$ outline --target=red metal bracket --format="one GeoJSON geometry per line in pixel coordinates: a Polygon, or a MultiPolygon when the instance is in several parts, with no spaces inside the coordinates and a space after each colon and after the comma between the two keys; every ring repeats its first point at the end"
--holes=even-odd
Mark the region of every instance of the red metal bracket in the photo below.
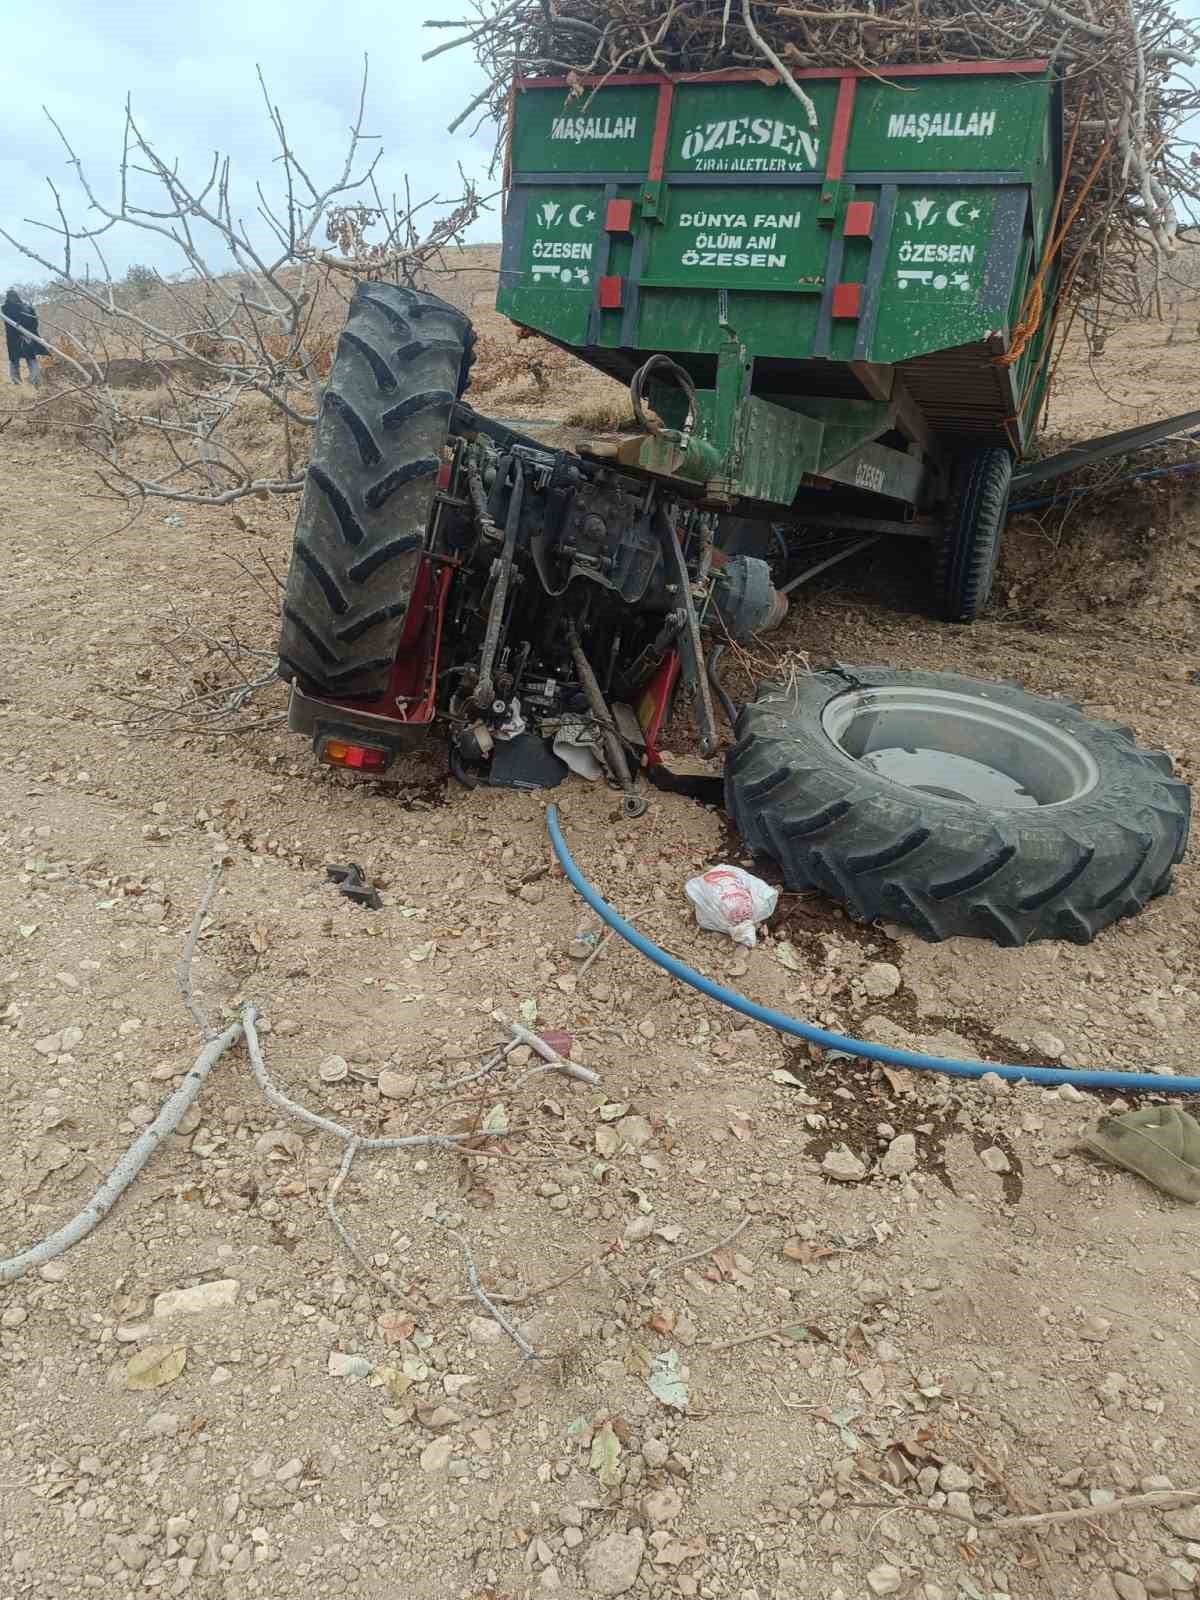
{"type": "Polygon", "coordinates": [[[633,202],[629,200],[619,200],[615,199],[608,202],[604,224],[606,232],[620,234],[630,234],[633,230],[633,202]]]}
{"type": "Polygon", "coordinates": [[[601,310],[612,310],[621,309],[623,305],[623,279],[619,276],[603,276],[599,279],[598,290],[598,303],[601,310]]]}
{"type": "Polygon", "coordinates": [[[662,760],[658,740],[670,715],[672,698],[681,673],[681,660],[678,651],[671,651],[648,682],[637,707],[637,716],[643,731],[649,765],[660,765],[662,760]]]}
{"type": "Polygon", "coordinates": [[[862,285],[858,283],[844,283],[834,286],[831,302],[831,313],[834,318],[859,318],[861,311],[862,285]]]}
{"type": "Polygon", "coordinates": [[[854,201],[847,204],[844,222],[843,232],[846,237],[870,237],[874,220],[875,207],[872,201],[854,201]]]}
{"type": "Polygon", "coordinates": [[[840,181],[844,175],[846,156],[851,128],[858,79],[848,74],[840,79],[832,126],[825,178],[827,182],[840,181]]]}
{"type": "Polygon", "coordinates": [[[659,81],[658,99],[646,180],[651,183],[659,182],[663,179],[665,166],[674,93],[674,85],[672,81],[664,79],[659,81]]]}

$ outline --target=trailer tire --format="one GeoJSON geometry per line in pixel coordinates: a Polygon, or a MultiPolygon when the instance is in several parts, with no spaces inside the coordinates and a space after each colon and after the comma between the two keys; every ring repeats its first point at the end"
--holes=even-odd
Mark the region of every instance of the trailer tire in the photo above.
{"type": "Polygon", "coordinates": [[[936,585],[940,613],[948,622],[965,623],[976,620],[988,603],[1007,517],[1013,468],[1012,457],[1006,449],[993,447],[974,450],[960,458],[956,465],[945,529],[937,552],[936,585]]]}
{"type": "Polygon", "coordinates": [[[1137,911],[1166,890],[1187,843],[1191,795],[1164,753],[1139,749],[1129,728],[1089,720],[1072,704],[957,675],[856,668],[801,675],[791,685],[766,684],[740,714],[725,772],[727,809],[748,846],[778,862],[789,890],[817,889],[840,901],[859,920],[886,919],[911,925],[930,940],[977,935],[1011,947],[1047,937],[1087,944],[1109,923],[1137,911]],[[988,804],[966,795],[998,779],[1011,804],[988,804]],[[990,779],[961,758],[989,754],[995,766],[990,779]]]}
{"type": "Polygon", "coordinates": [[[386,692],[425,538],[453,405],[467,385],[475,342],[470,322],[461,312],[435,296],[382,282],[358,284],[322,399],[296,530],[283,607],[278,651],[280,675],[311,694],[346,701],[372,701],[386,692]]]}

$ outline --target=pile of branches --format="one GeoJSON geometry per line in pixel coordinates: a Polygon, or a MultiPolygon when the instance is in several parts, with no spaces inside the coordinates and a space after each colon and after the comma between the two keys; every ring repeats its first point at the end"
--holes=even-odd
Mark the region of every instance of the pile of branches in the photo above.
{"type": "Polygon", "coordinates": [[[511,85],[517,77],[543,74],[568,75],[581,102],[593,92],[587,80],[646,70],[685,76],[720,69],[761,69],[776,74],[798,101],[809,126],[817,129],[817,113],[797,71],[849,67],[885,74],[893,66],[995,60],[1047,59],[1063,74],[1070,161],[1060,209],[1064,269],[1074,298],[1104,299],[1124,309],[1144,311],[1155,290],[1146,291],[1145,263],[1160,264],[1200,214],[1200,157],[1179,130],[1200,111],[1200,82],[1186,76],[1200,49],[1200,28],[1177,13],[1167,0],[919,0],[545,0],[476,0],[476,17],[427,23],[456,33],[427,54],[471,46],[488,79],[486,86],[452,124],[454,128],[478,111],[494,117],[503,134],[511,85]]]}

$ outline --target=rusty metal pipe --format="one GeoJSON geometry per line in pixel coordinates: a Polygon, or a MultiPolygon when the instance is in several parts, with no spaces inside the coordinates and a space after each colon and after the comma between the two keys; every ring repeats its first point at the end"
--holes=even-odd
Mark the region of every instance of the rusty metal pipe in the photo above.
{"type": "Polygon", "coordinates": [[[585,653],[574,622],[567,622],[567,637],[573,660],[582,686],[594,716],[600,727],[605,750],[610,766],[623,791],[623,809],[626,816],[632,818],[642,816],[649,806],[647,800],[637,792],[623,745],[595,674],[585,653]]]}

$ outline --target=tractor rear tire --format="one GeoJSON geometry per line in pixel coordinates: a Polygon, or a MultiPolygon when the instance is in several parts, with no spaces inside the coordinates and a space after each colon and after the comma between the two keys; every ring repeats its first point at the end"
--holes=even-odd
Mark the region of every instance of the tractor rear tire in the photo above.
{"type": "Polygon", "coordinates": [[[936,560],[936,587],[940,614],[949,622],[964,623],[975,621],[985,608],[990,595],[1007,518],[1013,468],[1012,457],[1005,448],[981,448],[965,454],[957,463],[947,518],[936,560]]]}
{"type": "Polygon", "coordinates": [[[358,284],[322,400],[299,514],[283,606],[279,645],[280,675],[316,696],[346,701],[374,701],[386,692],[425,539],[446,441],[451,409],[468,382],[474,339],[469,319],[435,296],[382,282],[358,284]]]}
{"type": "Polygon", "coordinates": [[[1071,703],[1032,696],[1017,688],[950,674],[839,668],[764,686],[740,715],[725,772],[727,809],[748,846],[778,862],[789,890],[817,889],[841,902],[861,921],[886,919],[911,925],[929,940],[974,935],[1011,947],[1047,937],[1087,944],[1106,926],[1166,892],[1189,837],[1190,789],[1175,777],[1167,754],[1139,749],[1129,728],[1089,720],[1071,703]],[[981,801],[998,786],[1004,803],[981,801]]]}

